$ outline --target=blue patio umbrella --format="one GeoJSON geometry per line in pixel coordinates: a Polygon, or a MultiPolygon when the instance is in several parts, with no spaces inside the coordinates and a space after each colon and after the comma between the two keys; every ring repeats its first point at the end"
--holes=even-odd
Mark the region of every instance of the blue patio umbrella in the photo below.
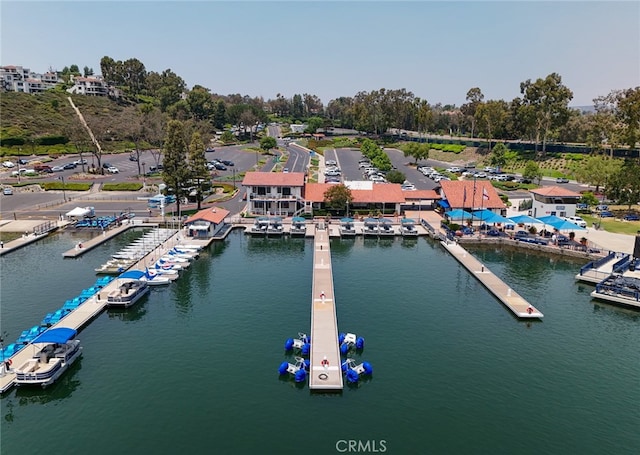
{"type": "Polygon", "coordinates": [[[538,219],[545,224],[551,226],[555,229],[559,231],[566,230],[587,230],[573,223],[553,215],[549,216],[541,217],[538,219]]]}
{"type": "Polygon", "coordinates": [[[508,218],[513,222],[517,224],[544,224],[543,222],[537,219],[527,215],[519,215],[517,216],[513,216],[508,218]]]}
{"type": "Polygon", "coordinates": [[[450,210],[452,211],[445,212],[445,216],[452,220],[459,220],[472,219],[472,214],[468,212],[461,209],[457,209],[455,210],[450,210]]]}
{"type": "Polygon", "coordinates": [[[496,214],[490,210],[486,209],[482,209],[484,210],[477,210],[472,213],[474,219],[485,221],[486,221],[491,218],[496,214]]]}
{"type": "Polygon", "coordinates": [[[489,217],[483,220],[485,222],[491,224],[510,224],[511,220],[500,215],[501,214],[492,213],[489,217]]]}

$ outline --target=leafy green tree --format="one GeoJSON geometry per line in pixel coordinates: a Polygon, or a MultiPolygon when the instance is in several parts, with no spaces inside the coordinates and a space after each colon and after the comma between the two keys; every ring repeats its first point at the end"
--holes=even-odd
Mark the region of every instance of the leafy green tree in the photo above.
{"type": "Polygon", "coordinates": [[[524,178],[529,179],[533,181],[537,180],[539,184],[541,180],[543,175],[538,163],[532,160],[528,160],[526,164],[522,174],[524,178]]]}
{"type": "Polygon", "coordinates": [[[292,102],[291,115],[296,119],[302,119],[304,115],[304,105],[302,96],[299,94],[295,94],[293,97],[292,102]]]}
{"type": "Polygon", "coordinates": [[[221,134],[220,139],[223,143],[231,143],[235,141],[235,138],[232,132],[228,130],[226,130],[221,134]]]}
{"type": "Polygon", "coordinates": [[[427,100],[423,100],[418,98],[416,100],[416,122],[418,130],[421,135],[421,137],[425,135],[431,126],[433,122],[433,112],[427,100]]]}
{"type": "Polygon", "coordinates": [[[307,122],[307,126],[305,130],[306,133],[315,134],[319,128],[320,130],[324,124],[324,119],[323,119],[319,117],[312,117],[308,119],[307,118],[306,124],[307,122]]]}
{"type": "Polygon", "coordinates": [[[588,191],[588,192],[583,193],[582,198],[581,196],[580,202],[589,206],[596,206],[600,203],[599,199],[595,196],[593,192],[588,191]]]}
{"type": "Polygon", "coordinates": [[[488,140],[489,144],[489,149],[491,152],[492,146],[492,140],[500,131],[504,129],[507,116],[507,107],[505,102],[501,100],[490,100],[485,103],[481,103],[477,108],[475,114],[477,123],[480,130],[488,140]]]}
{"type": "Polygon", "coordinates": [[[505,143],[500,142],[493,148],[491,153],[490,160],[490,164],[493,166],[502,167],[507,163],[506,155],[507,151],[508,153],[508,148],[503,144],[505,143]]]}
{"type": "Polygon", "coordinates": [[[346,211],[347,205],[352,203],[353,197],[350,189],[343,184],[338,184],[336,185],[331,185],[330,188],[325,191],[324,196],[324,202],[326,207],[331,210],[340,211],[346,211]]]}
{"type": "Polygon", "coordinates": [[[538,78],[534,83],[530,79],[520,84],[520,90],[523,95],[523,103],[531,107],[529,121],[532,122],[536,133],[536,146],[542,136],[542,155],[546,155],[546,148],[547,140],[553,130],[563,125],[567,120],[569,116],[568,103],[573,99],[573,92],[562,83],[561,75],[553,73],[548,75],[545,79],[538,78]]]}
{"type": "Polygon", "coordinates": [[[628,158],[620,168],[608,180],[606,186],[606,193],[607,197],[616,201],[620,204],[628,205],[629,209],[640,200],[640,164],[637,158],[628,158]]]}
{"type": "Polygon", "coordinates": [[[640,140],[640,87],[636,87],[625,90],[619,94],[618,101],[618,115],[624,125],[624,136],[626,144],[632,148],[636,148],[639,140],[640,140]]]}
{"type": "Polygon", "coordinates": [[[391,170],[387,172],[386,177],[387,181],[391,183],[396,183],[400,184],[404,182],[406,178],[405,174],[397,170],[391,170]]]}
{"type": "Polygon", "coordinates": [[[601,154],[589,156],[586,160],[582,160],[573,170],[574,175],[579,182],[588,184],[596,187],[596,192],[602,186],[618,171],[621,164],[620,160],[613,159],[601,154]]]}
{"type": "Polygon", "coordinates": [[[197,210],[201,210],[201,203],[203,199],[203,184],[208,184],[209,173],[206,166],[207,162],[205,154],[205,147],[199,132],[195,132],[192,137],[189,147],[188,160],[188,164],[191,177],[196,183],[196,192],[197,210]]]}
{"type": "Polygon", "coordinates": [[[424,159],[428,159],[429,155],[429,145],[424,143],[420,144],[421,143],[412,142],[405,144],[402,148],[405,157],[410,157],[414,158],[416,166],[418,161],[424,159]]]}
{"type": "Polygon", "coordinates": [[[373,141],[369,139],[364,139],[361,144],[360,150],[363,156],[367,158],[372,159],[381,151],[379,146],[373,141]]]}
{"type": "Polygon", "coordinates": [[[470,89],[467,93],[466,97],[467,103],[463,104],[460,109],[470,123],[471,125],[471,136],[473,139],[476,125],[476,111],[478,107],[482,102],[484,98],[480,88],[475,87],[470,89]]]}
{"type": "Polygon", "coordinates": [[[191,175],[187,160],[187,152],[188,148],[185,139],[185,134],[183,122],[172,120],[168,122],[166,136],[164,142],[164,154],[162,178],[168,189],[172,190],[176,197],[177,211],[180,216],[180,207],[182,198],[185,196],[185,189],[188,185],[191,175]]]}
{"type": "Polygon", "coordinates": [[[270,136],[266,136],[260,139],[260,146],[264,151],[268,153],[270,150],[277,147],[277,142],[275,138],[270,136]]]}
{"type": "Polygon", "coordinates": [[[195,120],[207,120],[213,112],[214,108],[213,108],[211,95],[209,89],[199,85],[196,85],[187,95],[186,100],[192,115],[195,120]]]}
{"type": "Polygon", "coordinates": [[[226,106],[223,100],[220,99],[215,102],[213,117],[213,125],[218,129],[223,129],[226,122],[226,106]]]}

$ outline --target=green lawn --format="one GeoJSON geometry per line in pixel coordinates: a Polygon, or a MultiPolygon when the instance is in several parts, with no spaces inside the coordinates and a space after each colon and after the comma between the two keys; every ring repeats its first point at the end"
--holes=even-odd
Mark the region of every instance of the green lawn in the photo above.
{"type": "Polygon", "coordinates": [[[600,218],[594,214],[579,214],[587,223],[590,228],[595,223],[601,222],[601,229],[605,230],[608,232],[635,235],[640,231],[640,221],[627,221],[617,220],[613,218],[600,218]]]}

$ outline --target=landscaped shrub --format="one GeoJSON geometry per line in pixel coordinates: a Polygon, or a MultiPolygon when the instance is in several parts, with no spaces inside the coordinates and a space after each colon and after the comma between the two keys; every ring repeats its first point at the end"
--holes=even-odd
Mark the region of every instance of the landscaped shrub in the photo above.
{"type": "Polygon", "coordinates": [[[136,182],[121,182],[119,183],[107,183],[103,184],[102,189],[104,191],[137,191],[143,188],[142,183],[136,182]]]}
{"type": "Polygon", "coordinates": [[[92,184],[90,183],[65,182],[64,187],[61,181],[57,181],[55,182],[44,182],[40,184],[43,189],[47,191],[52,190],[56,190],[77,191],[87,191],[90,189],[92,184]]]}

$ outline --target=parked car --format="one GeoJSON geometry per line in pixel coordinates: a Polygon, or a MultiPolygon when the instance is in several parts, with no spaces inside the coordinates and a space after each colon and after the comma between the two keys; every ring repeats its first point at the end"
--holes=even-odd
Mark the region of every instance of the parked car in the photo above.
{"type": "Polygon", "coordinates": [[[604,218],[605,217],[614,217],[614,214],[610,211],[606,210],[602,210],[599,215],[604,218]]]}
{"type": "Polygon", "coordinates": [[[64,165],[59,165],[51,168],[52,171],[55,172],[61,172],[65,170],[65,169],[64,165]]]}
{"type": "Polygon", "coordinates": [[[447,172],[454,173],[459,173],[463,171],[463,169],[459,167],[451,167],[447,169],[447,172]]]}
{"type": "Polygon", "coordinates": [[[205,152],[209,152],[210,153],[215,152],[215,149],[213,148],[209,148],[211,147],[207,148],[206,147],[205,152]]]}
{"type": "Polygon", "coordinates": [[[234,166],[234,162],[229,160],[221,160],[220,162],[225,165],[228,166],[234,167],[232,166],[234,166]]]}
{"type": "Polygon", "coordinates": [[[107,172],[112,173],[110,174],[115,174],[119,173],[119,169],[118,168],[114,166],[111,166],[107,168],[107,172]]]}
{"type": "Polygon", "coordinates": [[[287,167],[283,168],[283,173],[289,173],[289,169],[290,168],[287,167]]]}
{"type": "Polygon", "coordinates": [[[73,162],[73,164],[78,165],[88,164],[86,159],[78,159],[73,162]]]}
{"type": "Polygon", "coordinates": [[[53,171],[51,167],[47,165],[43,165],[41,164],[39,165],[34,165],[34,170],[37,172],[52,173],[53,171]]]}
{"type": "Polygon", "coordinates": [[[109,163],[105,162],[102,164],[102,168],[107,169],[113,166],[109,163]]]}
{"type": "Polygon", "coordinates": [[[628,221],[640,221],[640,217],[638,214],[630,213],[628,214],[626,214],[623,218],[623,220],[628,221]]]}
{"type": "Polygon", "coordinates": [[[585,203],[577,203],[576,205],[576,209],[580,211],[588,211],[589,205],[585,203]]]}
{"type": "Polygon", "coordinates": [[[3,191],[3,195],[13,195],[13,189],[10,187],[4,187],[3,191]]]}
{"type": "Polygon", "coordinates": [[[595,206],[595,210],[598,212],[604,211],[608,211],[609,208],[608,205],[602,204],[595,206]]]}
{"type": "Polygon", "coordinates": [[[25,159],[19,159],[17,160],[18,164],[23,165],[29,164],[28,163],[29,161],[25,159]]]}
{"type": "Polygon", "coordinates": [[[137,162],[138,160],[138,159],[137,155],[133,154],[130,154],[129,159],[131,161],[137,162]]]}
{"type": "Polygon", "coordinates": [[[556,183],[564,184],[565,183],[569,183],[569,180],[566,178],[562,177],[558,177],[556,180],[556,183]]]}
{"type": "Polygon", "coordinates": [[[220,162],[216,163],[214,165],[217,170],[227,170],[227,167],[220,162]]]}
{"type": "Polygon", "coordinates": [[[532,183],[532,180],[528,178],[522,177],[518,177],[513,180],[517,183],[528,184],[532,183]]]}
{"type": "Polygon", "coordinates": [[[585,228],[587,227],[587,224],[585,220],[578,216],[572,216],[568,217],[565,217],[564,219],[577,225],[580,227],[585,228]]]}
{"type": "Polygon", "coordinates": [[[337,165],[337,162],[334,160],[326,160],[325,164],[327,165],[325,166],[333,166],[337,165]]]}
{"type": "Polygon", "coordinates": [[[6,161],[2,163],[2,166],[6,168],[13,168],[15,165],[16,164],[10,161],[6,161]]]}
{"type": "Polygon", "coordinates": [[[527,238],[529,237],[529,233],[528,232],[523,230],[518,230],[514,235],[514,236],[516,239],[521,238],[527,238]]]}
{"type": "Polygon", "coordinates": [[[64,167],[62,168],[67,169],[75,169],[77,165],[74,163],[68,163],[62,166],[64,167]]]}

